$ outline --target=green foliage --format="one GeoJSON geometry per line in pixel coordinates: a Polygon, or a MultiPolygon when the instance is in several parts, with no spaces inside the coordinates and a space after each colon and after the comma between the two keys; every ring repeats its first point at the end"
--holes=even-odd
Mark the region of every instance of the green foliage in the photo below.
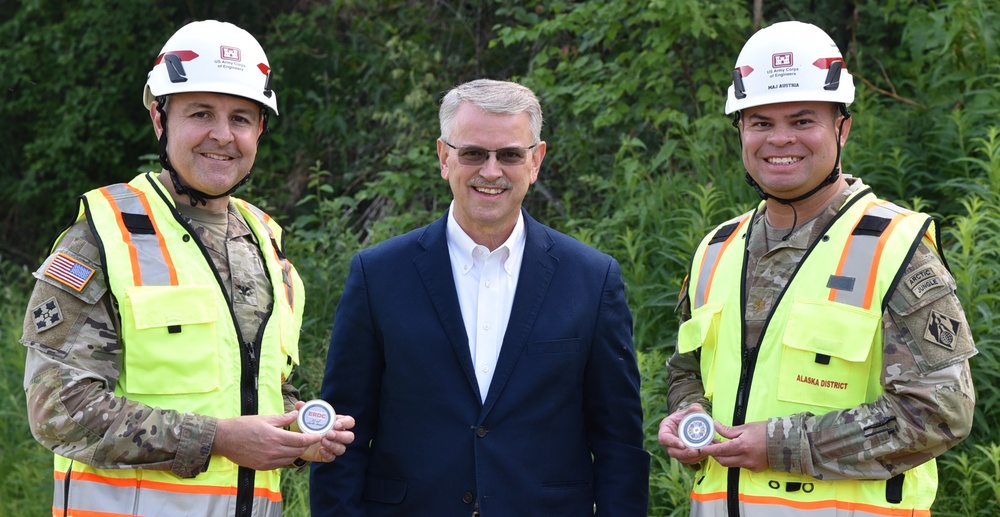
{"type": "Polygon", "coordinates": [[[1000,321],[1000,268],[997,264],[1000,251],[1000,156],[1000,126],[990,126],[987,137],[972,139],[972,155],[957,160],[971,163],[975,178],[969,188],[971,193],[963,198],[964,213],[954,216],[944,230],[943,235],[959,296],[963,302],[972,333],[976,340],[980,354],[971,361],[978,399],[973,431],[969,444],[996,440],[996,430],[1000,424],[1000,357],[998,353],[998,340],[994,331],[1000,321]]]}
{"type": "Polygon", "coordinates": [[[11,261],[0,252],[0,341],[6,348],[5,353],[0,354],[0,515],[44,515],[50,512],[52,497],[52,456],[32,438],[26,419],[26,405],[22,384],[26,351],[18,341],[20,337],[29,295],[32,278],[27,268],[11,261]]]}
{"type": "Polygon", "coordinates": [[[141,37],[151,30],[139,25],[150,20],[150,8],[142,2],[116,2],[114,7],[97,1],[77,2],[36,1],[23,3],[0,27],[0,39],[8,43],[0,47],[0,73],[5,91],[4,102],[0,102],[0,118],[9,122],[0,126],[0,177],[9,201],[1,216],[7,223],[0,230],[0,237],[9,242],[10,251],[25,261],[35,261],[48,236],[67,223],[75,210],[73,192],[63,192],[68,185],[86,190],[122,178],[123,171],[132,170],[134,157],[153,141],[152,131],[137,131],[143,119],[148,120],[141,103],[143,80],[157,50],[141,37]],[[49,232],[17,233],[16,227],[45,227],[49,232]],[[53,199],[53,193],[60,193],[61,199],[53,199]],[[42,212],[31,207],[46,207],[42,212]]]}
{"type": "Polygon", "coordinates": [[[938,491],[939,496],[934,505],[935,513],[942,515],[962,515],[966,516],[995,515],[1000,511],[1000,445],[994,443],[987,446],[977,445],[970,451],[965,450],[946,456],[938,465],[943,468],[941,475],[943,482],[938,491]]]}

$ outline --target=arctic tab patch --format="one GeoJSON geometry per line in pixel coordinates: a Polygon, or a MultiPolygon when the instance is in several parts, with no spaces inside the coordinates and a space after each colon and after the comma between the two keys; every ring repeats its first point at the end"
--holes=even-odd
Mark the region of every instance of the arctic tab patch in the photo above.
{"type": "Polygon", "coordinates": [[[929,264],[912,273],[905,277],[905,283],[911,290],[916,297],[919,298],[929,291],[937,287],[942,287],[946,285],[929,264]]]}

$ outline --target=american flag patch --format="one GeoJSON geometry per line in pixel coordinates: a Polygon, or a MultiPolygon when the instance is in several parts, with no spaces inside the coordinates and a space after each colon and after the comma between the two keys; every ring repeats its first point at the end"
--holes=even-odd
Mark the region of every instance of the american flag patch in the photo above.
{"type": "Polygon", "coordinates": [[[45,271],[45,275],[50,277],[70,287],[79,292],[81,292],[94,274],[95,270],[81,263],[75,259],[63,253],[58,253],[49,264],[45,271]]]}

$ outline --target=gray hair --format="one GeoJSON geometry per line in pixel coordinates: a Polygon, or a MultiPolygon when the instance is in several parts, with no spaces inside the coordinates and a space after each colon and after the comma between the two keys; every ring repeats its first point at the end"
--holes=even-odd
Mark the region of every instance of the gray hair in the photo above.
{"type": "Polygon", "coordinates": [[[494,114],[513,114],[528,113],[530,122],[530,128],[534,144],[541,141],[541,130],[543,123],[543,115],[538,99],[530,89],[514,82],[479,79],[459,85],[448,92],[442,100],[439,112],[439,121],[442,140],[449,140],[455,113],[463,102],[468,102],[484,112],[494,114]]]}

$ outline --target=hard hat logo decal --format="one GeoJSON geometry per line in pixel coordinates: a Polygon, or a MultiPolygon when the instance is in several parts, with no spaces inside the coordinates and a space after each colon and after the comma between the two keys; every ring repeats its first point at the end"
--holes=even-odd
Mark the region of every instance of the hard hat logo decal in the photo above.
{"type": "Polygon", "coordinates": [[[789,52],[785,52],[781,53],[777,53],[772,55],[772,68],[781,68],[793,66],[794,62],[793,57],[793,53],[789,52]]]}
{"type": "Polygon", "coordinates": [[[843,59],[839,57],[832,57],[830,58],[820,58],[813,62],[813,65],[821,69],[827,70],[831,68],[834,63],[839,63],[839,66],[843,67],[843,59]]]}
{"type": "Polygon", "coordinates": [[[240,49],[235,47],[221,46],[220,49],[220,57],[225,60],[236,61],[241,61],[241,56],[240,49]]]}
{"type": "Polygon", "coordinates": [[[199,54],[193,51],[187,50],[181,50],[179,51],[172,51],[164,52],[159,55],[154,62],[154,67],[162,62],[167,55],[175,56],[181,61],[191,61],[199,57],[199,54]]]}

